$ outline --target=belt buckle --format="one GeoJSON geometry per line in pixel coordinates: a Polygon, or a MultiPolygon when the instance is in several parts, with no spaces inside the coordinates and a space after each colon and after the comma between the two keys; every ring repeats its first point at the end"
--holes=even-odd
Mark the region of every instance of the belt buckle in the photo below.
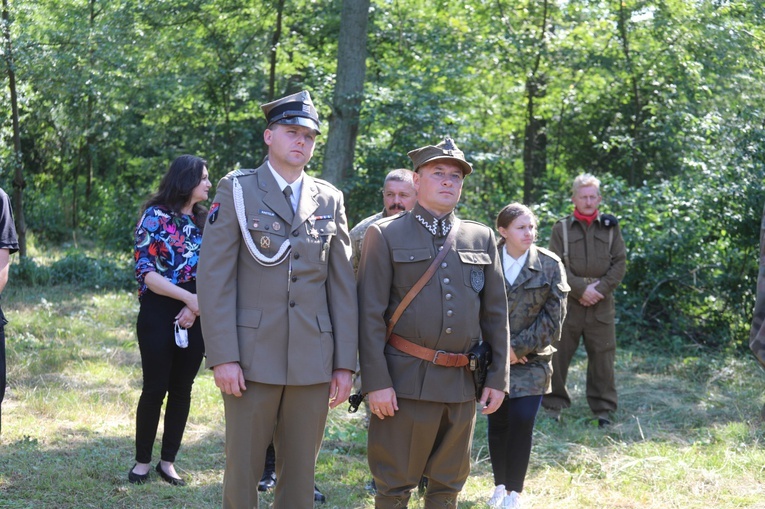
{"type": "Polygon", "coordinates": [[[430,361],[434,364],[437,364],[437,360],[440,354],[446,355],[447,353],[447,352],[443,350],[437,350],[435,353],[435,354],[432,361],[430,361]]]}

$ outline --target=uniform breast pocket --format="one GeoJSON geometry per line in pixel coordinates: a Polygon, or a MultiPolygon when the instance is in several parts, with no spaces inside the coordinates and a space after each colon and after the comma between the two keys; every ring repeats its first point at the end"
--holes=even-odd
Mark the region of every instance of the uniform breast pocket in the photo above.
{"type": "Polygon", "coordinates": [[[550,295],[552,287],[550,281],[545,278],[533,278],[524,285],[525,294],[524,295],[525,314],[530,315],[536,315],[543,307],[550,295]]]}
{"type": "Polygon", "coordinates": [[[595,255],[598,260],[606,261],[610,261],[611,256],[610,253],[609,237],[610,237],[608,230],[600,230],[596,232],[594,237],[595,241],[595,255]]]}
{"type": "Polygon", "coordinates": [[[545,278],[531,278],[524,286],[525,289],[540,291],[543,291],[539,289],[546,289],[548,293],[551,286],[550,281],[545,278]]]}
{"type": "Polygon", "coordinates": [[[327,263],[330,246],[337,233],[337,225],[333,220],[320,219],[313,222],[309,221],[303,224],[307,235],[307,241],[309,245],[309,257],[312,261],[322,263],[327,263]]]}
{"type": "MultiPolygon", "coordinates": [[[[426,248],[398,249],[393,248],[392,253],[393,260],[395,267],[393,281],[393,285],[400,288],[407,288],[413,286],[426,270],[431,262],[432,257],[430,249],[426,248]]],[[[431,285],[432,277],[426,284],[431,285]]]]}
{"type": "Polygon", "coordinates": [[[483,251],[467,250],[458,250],[459,255],[463,270],[463,281],[466,286],[471,288],[477,293],[482,290],[485,282],[485,268],[492,263],[489,254],[483,251]]]}
{"type": "MultiPolygon", "coordinates": [[[[571,235],[569,238],[569,242],[568,251],[570,259],[575,262],[578,261],[581,263],[583,263],[586,257],[585,240],[583,236],[579,235],[571,235]]],[[[581,264],[575,264],[578,266],[581,264]]]]}
{"type": "Polygon", "coordinates": [[[286,238],[287,231],[289,227],[285,222],[278,217],[261,214],[250,217],[248,224],[249,232],[256,246],[262,254],[269,257],[275,255],[286,238]]]}

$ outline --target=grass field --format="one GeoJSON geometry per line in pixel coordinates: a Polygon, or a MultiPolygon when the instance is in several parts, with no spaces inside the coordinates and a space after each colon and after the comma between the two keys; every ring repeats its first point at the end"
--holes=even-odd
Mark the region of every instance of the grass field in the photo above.
{"type": "MultiPolygon", "coordinates": [[[[219,508],[223,470],[224,421],[221,399],[209,372],[201,371],[194,387],[191,416],[176,468],[190,482],[186,488],[172,487],[154,477],[146,486],[131,486],[125,477],[133,462],[134,412],[140,390],[140,361],[134,331],[137,302],[134,292],[93,291],[67,286],[20,288],[10,284],[2,298],[7,318],[9,386],[2,408],[2,434],[0,438],[0,508],[219,508]]],[[[593,424],[583,396],[584,354],[576,356],[570,383],[575,395],[574,405],[559,424],[541,416],[537,423],[530,469],[523,497],[527,508],[765,508],[765,434],[759,416],[764,401],[765,375],[749,355],[724,357],[693,348],[670,354],[639,345],[620,348],[617,363],[621,407],[614,426],[602,431],[593,424]]],[[[363,487],[370,480],[365,455],[366,432],[362,413],[348,414],[344,406],[330,413],[316,480],[329,499],[323,509],[371,508],[375,504],[363,487]]],[[[479,415],[473,450],[473,469],[458,506],[462,508],[482,508],[493,486],[486,442],[486,419],[479,415]]],[[[409,507],[422,508],[422,501],[415,495],[409,507]]],[[[271,499],[265,495],[260,507],[268,507],[271,499]]]]}

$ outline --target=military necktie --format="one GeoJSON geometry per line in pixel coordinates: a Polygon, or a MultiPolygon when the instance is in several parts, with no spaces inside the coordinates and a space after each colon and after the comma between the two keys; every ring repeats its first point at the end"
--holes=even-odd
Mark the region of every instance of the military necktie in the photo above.
{"type": "Polygon", "coordinates": [[[289,206],[289,209],[292,214],[290,218],[294,217],[294,209],[292,203],[292,196],[293,192],[292,187],[288,185],[283,189],[283,193],[285,197],[286,201],[289,206]]]}

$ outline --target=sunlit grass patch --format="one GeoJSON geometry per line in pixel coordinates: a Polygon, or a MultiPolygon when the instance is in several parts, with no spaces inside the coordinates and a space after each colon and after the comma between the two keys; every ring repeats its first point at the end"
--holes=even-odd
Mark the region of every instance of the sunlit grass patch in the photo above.
{"type": "MultiPolygon", "coordinates": [[[[128,485],[126,475],[133,462],[135,410],[141,387],[140,357],[135,336],[135,320],[138,308],[135,292],[83,290],[73,286],[14,288],[4,295],[4,308],[10,320],[8,327],[9,391],[3,404],[3,426],[0,442],[0,508],[107,508],[170,507],[207,508],[220,506],[224,463],[225,424],[222,401],[210,370],[201,367],[193,388],[191,413],[176,467],[190,484],[180,491],[154,478],[145,486],[128,485]]],[[[646,348],[618,349],[617,377],[620,405],[611,428],[599,429],[586,403],[584,392],[586,357],[581,350],[576,354],[568,379],[574,402],[558,424],[540,412],[534,432],[534,443],[523,499],[527,508],[579,509],[593,507],[616,508],[764,508],[765,430],[758,417],[765,398],[765,376],[751,359],[694,350],[671,354],[646,348]]],[[[350,415],[345,404],[329,413],[324,443],[318,461],[316,483],[330,499],[323,509],[370,509],[375,504],[365,487],[371,479],[366,456],[366,407],[350,415]]],[[[471,459],[472,471],[460,498],[459,508],[483,508],[494,485],[488,451],[486,417],[478,414],[471,459]]],[[[414,492],[409,508],[423,509],[424,498],[414,492]]],[[[270,492],[261,498],[261,507],[268,507],[274,497],[270,492]]],[[[157,439],[154,464],[160,454],[157,439]]]]}

